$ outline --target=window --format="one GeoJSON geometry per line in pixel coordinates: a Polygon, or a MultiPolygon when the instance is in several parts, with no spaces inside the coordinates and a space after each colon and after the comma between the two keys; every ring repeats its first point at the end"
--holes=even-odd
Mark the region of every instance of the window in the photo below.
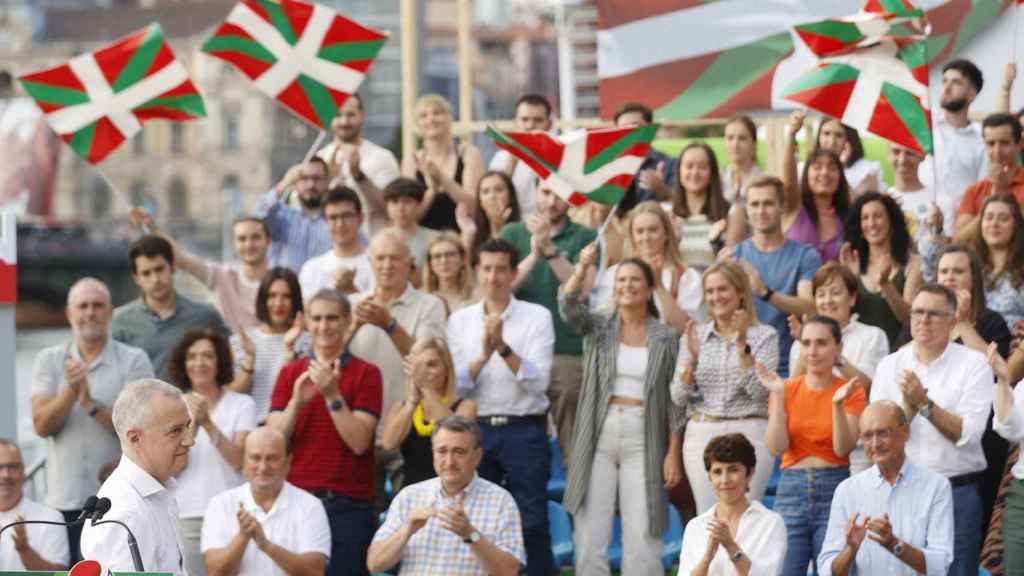
{"type": "Polygon", "coordinates": [[[102,178],[96,177],[93,181],[93,187],[90,199],[88,205],[88,215],[91,220],[101,220],[109,216],[111,205],[111,190],[102,178]]]}
{"type": "Polygon", "coordinates": [[[237,114],[230,112],[226,112],[223,117],[223,129],[222,142],[223,150],[228,151],[234,151],[239,149],[239,124],[237,114]]]}
{"type": "Polygon", "coordinates": [[[189,212],[187,187],[184,181],[178,176],[174,176],[171,181],[168,192],[168,198],[167,202],[168,208],[168,216],[173,219],[188,218],[189,212]]]}
{"type": "Polygon", "coordinates": [[[141,155],[145,153],[146,146],[145,145],[145,131],[139,131],[132,140],[132,150],[135,155],[141,155]]]}
{"type": "Polygon", "coordinates": [[[184,152],[184,125],[178,121],[171,124],[171,153],[180,153],[184,152]]]}

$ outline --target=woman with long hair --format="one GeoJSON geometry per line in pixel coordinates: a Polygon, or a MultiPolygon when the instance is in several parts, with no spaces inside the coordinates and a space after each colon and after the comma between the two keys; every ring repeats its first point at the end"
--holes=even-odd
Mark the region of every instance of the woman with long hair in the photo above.
{"type": "Polygon", "coordinates": [[[729,163],[721,172],[721,179],[724,199],[731,204],[743,206],[745,199],[745,191],[748,184],[767,174],[757,165],[757,126],[749,116],[743,115],[738,115],[730,118],[727,122],[724,129],[724,137],[729,163]]]}
{"type": "Polygon", "coordinates": [[[855,380],[846,381],[832,372],[842,352],[842,333],[839,324],[831,318],[815,315],[803,324],[800,338],[805,374],[785,381],[768,367],[758,364],[757,374],[764,387],[770,391],[768,431],[764,440],[772,454],[782,456],[781,473],[774,510],[782,515],[786,525],[788,542],[783,574],[787,576],[805,576],[810,561],[815,561],[821,550],[827,528],[832,498],[837,485],[850,476],[848,456],[855,446],[858,436],[858,419],[866,404],[865,390],[855,380]]]}
{"type": "Polygon", "coordinates": [[[475,301],[473,294],[473,282],[469,256],[464,245],[455,233],[443,230],[427,243],[427,262],[423,269],[422,290],[427,293],[435,294],[444,300],[449,315],[455,311],[475,301]]]}
{"type": "Polygon", "coordinates": [[[591,575],[611,574],[607,558],[617,500],[622,518],[623,550],[622,573],[656,576],[665,573],[661,562],[662,538],[668,524],[668,499],[666,490],[680,483],[682,476],[680,425],[683,412],[670,402],[669,390],[678,351],[678,340],[673,330],[660,322],[654,300],[656,281],[653,269],[640,258],[628,258],[619,263],[614,292],[615,309],[608,313],[590,313],[581,290],[589,268],[597,262],[597,247],[592,244],[582,249],[579,261],[559,296],[559,310],[566,322],[584,337],[583,372],[563,504],[575,517],[576,573],[591,575]]]}
{"type": "Polygon", "coordinates": [[[201,527],[208,502],[218,493],[241,485],[245,481],[241,473],[245,438],[256,426],[256,408],[252,397],[235,392],[226,386],[232,381],[231,353],[227,340],[215,330],[189,330],[173,350],[169,362],[169,371],[173,382],[185,392],[194,431],[195,443],[189,451],[188,465],[176,476],[177,488],[174,492],[178,501],[179,526],[182,536],[184,563],[189,574],[202,575],[206,573],[200,546],[201,527]]]}
{"type": "MultiPolygon", "coordinates": [[[[656,285],[655,290],[657,307],[665,322],[679,333],[683,333],[690,318],[701,318],[703,297],[700,285],[700,274],[694,269],[686,265],[679,251],[670,216],[654,201],[646,201],[635,206],[627,219],[626,228],[628,235],[625,245],[626,254],[642,259],[655,270],[656,285]]],[[[619,264],[614,264],[603,271],[597,278],[591,300],[591,308],[596,310],[612,304],[615,280],[619,264]]]]}
{"type": "Polygon", "coordinates": [[[890,348],[894,350],[902,344],[900,338],[905,326],[909,325],[909,304],[922,282],[921,259],[913,250],[912,241],[900,207],[892,197],[878,192],[867,192],[855,201],[846,222],[846,242],[841,248],[839,261],[859,278],[856,310],[862,322],[881,328],[889,338],[890,348]]]}
{"type": "Polygon", "coordinates": [[[678,219],[679,250],[688,264],[700,271],[712,264],[727,235],[729,204],[723,196],[720,171],[714,151],[705,142],[693,142],[683,148],[678,158],[678,177],[673,189],[672,212],[678,219]]]}
{"type": "Polygon", "coordinates": [[[472,400],[459,398],[456,394],[456,384],[453,363],[447,344],[440,338],[423,338],[415,342],[405,360],[407,395],[403,401],[393,404],[384,419],[381,443],[384,450],[400,450],[403,458],[403,487],[437,476],[433,465],[431,438],[435,422],[455,413],[470,419],[476,419],[476,406],[472,400]]]}
{"type": "Polygon", "coordinates": [[[234,378],[230,385],[232,390],[252,396],[256,406],[257,421],[262,422],[268,414],[272,392],[281,367],[299,355],[309,351],[311,342],[303,322],[303,301],[300,284],[294,271],[285,267],[274,267],[266,272],[257,290],[255,309],[259,326],[240,331],[231,336],[230,342],[234,361],[234,378]]]}
{"type": "Polygon", "coordinates": [[[499,170],[491,170],[483,174],[478,184],[475,210],[471,210],[468,204],[460,204],[456,211],[457,220],[461,234],[462,242],[468,254],[475,255],[482,244],[487,240],[498,235],[505,224],[521,221],[522,217],[518,200],[512,179],[504,172],[499,170]]]}
{"type": "Polygon", "coordinates": [[[722,434],[736,432],[744,434],[756,449],[762,465],[751,479],[751,498],[759,499],[764,495],[772,469],[773,458],[765,446],[764,439],[768,424],[768,392],[759,383],[754,370],[755,363],[759,362],[774,371],[779,360],[778,335],[772,327],[758,323],[749,278],[741,266],[731,261],[719,261],[706,270],[701,280],[710,320],[701,324],[691,321],[681,339],[677,375],[671,385],[672,401],[688,415],[683,444],[684,468],[692,490],[698,514],[703,514],[715,504],[715,494],[702,463],[704,451],[711,439],[722,434]]]}
{"type": "Polygon", "coordinates": [[[850,208],[850,191],[838,153],[825,146],[817,146],[811,151],[803,165],[801,177],[797,178],[796,147],[796,135],[803,126],[803,112],[795,112],[790,119],[790,133],[784,153],[784,168],[783,179],[786,198],[783,217],[783,229],[787,238],[810,245],[818,251],[823,262],[837,260],[843,239],[843,225],[850,208]]]}
{"type": "Polygon", "coordinates": [[[401,172],[404,177],[415,178],[427,187],[420,209],[420,225],[434,230],[457,229],[456,214],[456,204],[463,203],[472,208],[475,204],[476,185],[483,171],[483,163],[479,150],[469,142],[457,143],[451,132],[453,120],[451,104],[442,96],[435,94],[425,94],[418,99],[414,107],[415,129],[422,143],[420,147],[406,151],[402,158],[401,172]]]}

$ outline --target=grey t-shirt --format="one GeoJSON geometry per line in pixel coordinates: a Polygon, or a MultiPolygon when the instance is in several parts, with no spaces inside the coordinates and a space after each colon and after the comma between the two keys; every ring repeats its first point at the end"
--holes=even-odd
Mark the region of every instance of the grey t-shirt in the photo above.
{"type": "MultiPolygon", "coordinates": [[[[104,465],[119,458],[120,446],[116,436],[101,425],[76,402],[59,431],[45,439],[47,450],[47,482],[46,505],[62,510],[75,510],[81,508],[86,498],[96,493],[100,486],[98,475],[104,465]]],[[[154,374],[149,358],[143,350],[114,341],[109,339],[101,354],[89,364],[87,379],[90,396],[103,406],[111,407],[120,391],[127,382],[142,378],[151,378],[154,374]]],[[[39,394],[56,395],[68,387],[64,374],[64,360],[66,356],[82,361],[77,346],[70,343],[44,349],[36,356],[31,392],[33,397],[39,394]]]]}

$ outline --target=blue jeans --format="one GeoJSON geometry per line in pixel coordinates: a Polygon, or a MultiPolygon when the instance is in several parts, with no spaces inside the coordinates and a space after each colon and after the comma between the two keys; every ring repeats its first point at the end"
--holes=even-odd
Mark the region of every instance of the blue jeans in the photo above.
{"type": "Polygon", "coordinates": [[[526,572],[531,576],[547,576],[554,571],[554,562],[551,551],[547,506],[547,485],[550,469],[550,456],[545,424],[539,422],[520,422],[497,426],[481,423],[484,441],[484,456],[477,473],[485,479],[505,487],[512,495],[520,511],[527,561],[526,572]]]}
{"type": "Polygon", "coordinates": [[[332,542],[330,559],[326,568],[326,574],[330,576],[365,576],[369,574],[367,567],[367,552],[376,530],[373,503],[360,501],[335,494],[332,498],[321,498],[329,522],[332,542]]]}
{"type": "Polygon", "coordinates": [[[827,529],[833,495],[836,488],[841,482],[849,477],[849,469],[845,467],[828,468],[808,468],[800,469],[788,468],[782,471],[777,491],[774,510],[782,516],[787,530],[787,549],[782,575],[787,576],[806,576],[809,562],[815,561],[813,574],[817,574],[816,559],[820,553],[827,529]]]}
{"type": "Polygon", "coordinates": [[[982,529],[981,525],[982,509],[977,482],[952,488],[954,521],[954,551],[953,562],[948,572],[948,576],[977,576],[982,542],[982,529]]]}

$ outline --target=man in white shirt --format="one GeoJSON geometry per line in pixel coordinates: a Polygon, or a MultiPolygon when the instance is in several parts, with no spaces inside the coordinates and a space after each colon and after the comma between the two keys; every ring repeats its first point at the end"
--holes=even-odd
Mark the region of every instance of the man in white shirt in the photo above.
{"type": "MultiPolygon", "coordinates": [[[[5,530],[0,540],[0,570],[20,571],[24,570],[43,571],[64,571],[69,564],[68,532],[61,526],[34,524],[14,527],[5,530]]],[[[25,479],[24,463],[19,448],[9,440],[0,438],[0,528],[17,521],[28,520],[63,522],[65,518],[56,510],[37,503],[23,496],[22,489],[25,479]]]]}
{"type": "Polygon", "coordinates": [[[366,208],[367,217],[363,224],[363,233],[368,237],[381,228],[387,226],[387,216],[382,191],[390,182],[399,177],[400,173],[398,162],[391,151],[362,137],[365,115],[360,95],[353,93],[343,104],[331,124],[334,140],[316,154],[328,163],[332,188],[339,185],[349,187],[357,192],[366,208]]]}
{"type": "Polygon", "coordinates": [[[323,214],[329,228],[332,244],[332,248],[326,252],[310,259],[303,265],[299,274],[299,282],[303,293],[307,299],[323,289],[335,289],[347,294],[370,290],[373,284],[372,273],[364,245],[359,241],[359,229],[363,219],[362,203],[354,190],[346,187],[337,187],[330,190],[324,200],[323,214]]]}
{"type": "Polygon", "coordinates": [[[933,189],[924,185],[919,178],[919,169],[924,157],[915,150],[890,142],[889,149],[889,156],[894,172],[894,184],[885,192],[896,200],[904,215],[908,230],[916,244],[936,231],[929,229],[930,224],[941,224],[940,234],[948,235],[952,233],[957,206],[946,195],[937,195],[933,189]],[[929,221],[936,209],[942,217],[934,223],[929,221]]]}
{"type": "MultiPolygon", "coordinates": [[[[121,443],[122,457],[117,467],[102,485],[97,496],[110,499],[112,505],[104,520],[117,520],[127,525],[136,538],[144,571],[165,572],[180,576],[185,576],[183,548],[177,525],[178,512],[174,492],[176,484],[172,477],[188,465],[188,450],[194,443],[189,412],[181,390],[157,379],[143,379],[126,384],[113,406],[113,423],[121,443]]],[[[81,541],[83,558],[99,561],[104,570],[117,571],[136,571],[127,542],[127,534],[123,527],[110,523],[84,526],[81,541]]]]}
{"type": "Polygon", "coordinates": [[[207,571],[211,574],[243,574],[283,576],[287,574],[323,574],[331,549],[331,532],[324,508],[319,499],[285,481],[291,461],[284,435],[275,428],[260,427],[246,437],[243,472],[248,482],[242,486],[224,491],[213,498],[207,507],[202,528],[201,546],[207,571]]]}
{"type": "MultiPolygon", "coordinates": [[[[71,340],[42,350],[35,358],[31,393],[32,421],[36,433],[45,440],[47,457],[46,491],[45,504],[60,511],[67,522],[77,519],[86,500],[99,489],[101,468],[116,463],[120,456],[120,449],[111,418],[111,407],[125,384],[136,379],[154,377],[154,370],[145,350],[114,341],[109,335],[113,310],[109,290],[101,281],[89,277],[78,280],[69,290],[66,313],[72,336],[71,340]]],[[[81,524],[67,528],[72,563],[80,560],[79,543],[81,524]]]]}
{"type": "Polygon", "coordinates": [[[983,77],[981,72],[971,61],[959,59],[947,63],[943,68],[941,100],[942,114],[935,117],[933,131],[934,152],[919,167],[920,180],[928,187],[937,186],[940,195],[944,196],[952,205],[958,207],[965,190],[970,185],[986,177],[988,172],[988,162],[980,124],[969,120],[969,107],[983,87],[983,77]]]}
{"type": "Polygon", "coordinates": [[[130,214],[134,224],[166,239],[173,247],[175,261],[179,269],[193,276],[213,294],[217,308],[230,328],[236,332],[260,325],[255,312],[255,302],[260,282],[268,269],[268,252],[271,242],[269,227],[262,219],[246,216],[235,219],[232,225],[233,249],[240,262],[236,264],[225,264],[204,259],[188,251],[165,231],[159,231],[151,214],[145,208],[133,207],[130,214]]]}
{"type": "MultiPolygon", "coordinates": [[[[538,182],[538,177],[528,166],[506,151],[500,150],[493,156],[488,169],[502,171],[509,175],[513,182],[521,214],[524,219],[533,214],[535,210],[535,192],[538,182]]],[[[552,128],[551,105],[544,96],[537,94],[525,94],[517,99],[514,109],[514,121],[517,130],[531,132],[546,132],[552,128]]]]}
{"type": "Polygon", "coordinates": [[[521,512],[527,559],[527,574],[548,575],[552,569],[546,498],[546,487],[550,463],[546,432],[549,401],[546,393],[550,382],[555,337],[551,313],[545,307],[515,299],[512,295],[512,282],[515,275],[516,249],[510,242],[493,237],[479,248],[478,281],[483,297],[483,301],[456,311],[448,320],[448,340],[453,359],[459,395],[475,401],[484,439],[484,458],[478,469],[481,477],[497,484],[507,485],[521,512]]]}
{"type": "Polygon", "coordinates": [[[950,342],[950,335],[956,323],[956,297],[952,291],[938,284],[926,284],[919,289],[912,302],[910,311],[912,343],[883,359],[876,371],[870,394],[871,401],[892,400],[903,407],[911,423],[907,455],[914,464],[947,477],[952,485],[955,526],[954,557],[949,574],[955,576],[977,574],[983,529],[981,522],[982,512],[978,482],[987,465],[981,442],[991,407],[993,374],[983,354],[959,344],[950,342]]]}
{"type": "MultiPolygon", "coordinates": [[[[393,404],[405,399],[406,385],[403,360],[416,340],[427,338],[445,338],[446,312],[444,302],[438,297],[415,289],[410,283],[412,257],[403,232],[395,228],[387,228],[378,232],[371,242],[369,251],[375,286],[373,292],[363,292],[352,297],[354,322],[349,347],[351,353],[377,366],[381,370],[383,389],[382,414],[387,414],[393,404]]],[[[383,428],[383,417],[378,424],[376,466],[377,499],[383,511],[385,473],[396,471],[402,462],[398,452],[385,453],[379,446],[383,428]]]]}

